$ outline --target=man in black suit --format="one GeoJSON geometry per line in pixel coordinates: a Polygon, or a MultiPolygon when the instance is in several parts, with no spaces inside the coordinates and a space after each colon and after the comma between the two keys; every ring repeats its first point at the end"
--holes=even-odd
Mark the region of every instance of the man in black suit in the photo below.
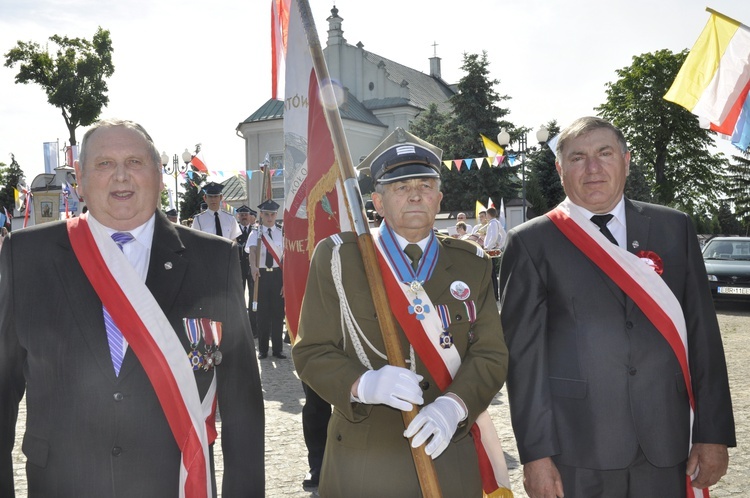
{"type": "Polygon", "coordinates": [[[75,162],[79,193],[85,198],[90,212],[79,218],[37,226],[14,233],[4,245],[0,265],[0,497],[14,496],[12,452],[19,403],[25,392],[27,411],[24,445],[29,497],[139,497],[216,496],[212,456],[217,405],[220,410],[224,470],[222,491],[224,496],[259,497],[264,495],[264,415],[261,387],[240,280],[238,249],[235,243],[169,222],[158,206],[162,184],[159,154],[150,136],[141,126],[129,121],[112,120],[97,123],[83,137],[80,161],[75,162]]]}
{"type": "Polygon", "coordinates": [[[500,279],[502,324],[510,354],[508,385],[512,422],[524,471],[524,485],[531,498],[566,497],[685,497],[689,474],[694,488],[705,488],[716,483],[728,470],[728,446],[735,446],[735,432],[723,347],[695,231],[688,216],[672,209],[625,199],[623,194],[631,156],[621,131],[601,118],[580,118],[561,133],[557,148],[557,169],[568,198],[553,211],[511,230],[502,260],[500,279]]]}

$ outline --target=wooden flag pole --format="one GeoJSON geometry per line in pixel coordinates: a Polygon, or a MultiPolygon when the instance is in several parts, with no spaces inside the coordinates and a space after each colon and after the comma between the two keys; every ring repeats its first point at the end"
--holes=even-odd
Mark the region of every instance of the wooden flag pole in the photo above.
{"type": "MultiPolygon", "coordinates": [[[[262,227],[263,227],[262,222],[259,222],[258,232],[255,250],[255,268],[258,269],[258,278],[254,280],[253,292],[252,311],[257,313],[258,304],[259,280],[261,277],[259,269],[260,267],[260,259],[262,236],[263,236],[262,227]]],[[[262,183],[263,197],[261,204],[272,197],[271,181],[270,176],[270,164],[266,162],[263,171],[262,183]]]]}
{"type": "MultiPolygon", "coordinates": [[[[331,134],[335,155],[344,183],[344,189],[349,208],[349,215],[355,231],[373,301],[384,341],[389,364],[407,369],[404,352],[401,344],[395,319],[390,309],[389,302],[380,271],[373,239],[371,235],[364,206],[338,108],[333,90],[330,84],[330,76],[318,37],[308,0],[296,0],[306,35],[321,94],[325,117],[331,134]]],[[[432,459],[425,452],[423,446],[411,450],[423,496],[433,498],[441,497],[442,495],[432,459]]],[[[405,427],[407,427],[419,412],[414,406],[410,412],[401,411],[405,427]]]]}

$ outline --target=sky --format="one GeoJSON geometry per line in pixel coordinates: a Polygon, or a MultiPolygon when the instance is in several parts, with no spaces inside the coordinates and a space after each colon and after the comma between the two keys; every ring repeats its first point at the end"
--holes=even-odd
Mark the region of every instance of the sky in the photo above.
{"type": "MultiPolygon", "coordinates": [[[[707,6],[750,26],[750,1],[716,0],[709,4],[695,0],[476,0],[472,2],[382,0],[372,3],[359,0],[336,0],[346,41],[351,44],[362,42],[366,50],[427,73],[434,52],[441,60],[443,80],[456,84],[464,74],[460,69],[464,54],[487,52],[491,78],[498,79],[497,93],[512,97],[500,105],[511,110],[507,118],[517,126],[536,128],[554,118],[562,128],[580,116],[595,114],[594,108],[605,101],[606,84],[617,80],[615,71],[631,65],[633,56],[666,48],[675,52],[692,46],[709,18],[707,6]]],[[[150,132],[159,149],[171,156],[201,144],[201,156],[210,171],[226,171],[228,176],[245,168],[244,142],[235,132],[236,127],[271,97],[270,0],[0,0],[0,53],[5,54],[20,40],[44,44],[54,34],[91,39],[99,26],[111,32],[115,72],[108,81],[110,102],[100,116],[137,120],[150,132]]],[[[0,161],[9,165],[12,152],[29,181],[44,171],[43,142],[66,142],[68,135],[60,110],[47,103],[45,92],[37,84],[14,84],[17,68],[0,67],[0,161]]],[[[321,42],[325,43],[332,0],[309,0],[321,42]]],[[[716,151],[737,154],[728,141],[718,139],[716,151]]],[[[79,142],[86,129],[78,129],[79,142]]],[[[536,141],[532,131],[528,143],[536,141]]]]}

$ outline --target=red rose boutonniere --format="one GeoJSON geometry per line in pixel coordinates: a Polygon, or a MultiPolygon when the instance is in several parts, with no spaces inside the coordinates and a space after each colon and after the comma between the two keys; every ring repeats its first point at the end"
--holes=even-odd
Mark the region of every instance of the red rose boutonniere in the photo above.
{"type": "Polygon", "coordinates": [[[640,251],[635,255],[638,257],[653,269],[657,274],[661,275],[663,272],[663,262],[661,258],[655,252],[649,251],[640,251]]]}

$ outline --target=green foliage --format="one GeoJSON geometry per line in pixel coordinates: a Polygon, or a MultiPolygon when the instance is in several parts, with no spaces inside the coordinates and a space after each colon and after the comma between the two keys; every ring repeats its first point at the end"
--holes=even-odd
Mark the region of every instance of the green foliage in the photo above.
{"type": "MultiPolygon", "coordinates": [[[[527,184],[526,191],[527,202],[533,206],[533,214],[541,215],[551,210],[565,198],[565,194],[555,166],[555,156],[552,150],[544,144],[538,151],[530,153],[526,162],[527,176],[526,180],[527,184]]],[[[560,129],[555,119],[546,125],[551,138],[560,133],[560,129]]]]}
{"type": "Polygon", "coordinates": [[[489,63],[486,50],[481,54],[464,54],[462,69],[466,74],[457,85],[457,93],[449,100],[454,110],[446,126],[447,142],[444,149],[445,158],[468,158],[485,156],[485,150],[478,134],[483,134],[488,137],[496,137],[501,127],[512,129],[512,124],[503,120],[510,110],[497,106],[500,102],[511,99],[506,95],[499,95],[494,88],[501,82],[496,79],[489,79],[489,63]]]}
{"type": "Polygon", "coordinates": [[[736,216],[743,221],[743,225],[748,226],[750,223],[750,161],[747,157],[733,156],[734,163],[730,163],[727,170],[729,187],[728,188],[729,200],[733,202],[735,209],[736,216]]]}
{"type": "Polygon", "coordinates": [[[741,226],[737,219],[726,202],[722,202],[720,205],[716,215],[719,225],[719,233],[726,235],[739,235],[741,231],[741,226]]]}
{"type": "MultiPolygon", "coordinates": [[[[420,138],[441,148],[445,147],[449,142],[447,135],[447,129],[449,118],[448,116],[439,112],[437,104],[431,103],[426,111],[420,114],[419,119],[410,124],[409,131],[420,138]]],[[[445,149],[443,149],[443,159],[447,159],[447,155],[445,149]]]]}
{"type": "Polygon", "coordinates": [[[201,212],[201,204],[204,202],[202,192],[202,188],[205,182],[207,175],[200,174],[193,166],[188,174],[188,180],[183,185],[185,192],[182,196],[180,204],[179,213],[180,221],[191,218],[201,212]]]}
{"type": "Polygon", "coordinates": [[[646,168],[642,167],[639,163],[631,159],[630,166],[630,172],[625,184],[625,194],[629,199],[647,202],[653,202],[653,191],[646,173],[646,168]]]}
{"type": "MultiPolygon", "coordinates": [[[[633,63],[629,66],[616,71],[619,78],[616,82],[607,84],[607,101],[597,108],[601,116],[611,121],[622,130],[629,142],[631,150],[631,162],[641,165],[647,184],[653,185],[654,200],[659,203],[674,206],[688,212],[696,212],[707,207],[716,207],[725,186],[723,169],[727,162],[722,154],[713,155],[708,149],[712,144],[715,133],[701,128],[696,117],[683,108],[663,99],[687,55],[687,50],[675,54],[666,49],[633,57],[633,63]]],[[[637,190],[642,193],[646,186],[641,184],[637,190]]]]}
{"type": "Polygon", "coordinates": [[[19,164],[11,153],[11,164],[7,167],[4,163],[0,162],[0,191],[0,213],[4,206],[7,210],[12,215],[15,204],[14,188],[17,188],[18,184],[25,184],[24,174],[19,164]]]}
{"type": "Polygon", "coordinates": [[[90,125],[99,117],[102,109],[109,101],[107,95],[108,88],[105,79],[113,74],[112,53],[113,49],[109,31],[99,27],[91,41],[81,38],[71,38],[54,35],[49,38],[58,48],[53,56],[46,45],[43,49],[38,43],[18,41],[16,46],[5,54],[5,66],[11,68],[19,63],[19,71],[16,75],[15,82],[25,84],[32,82],[41,86],[46,93],[50,104],[60,109],[69,133],[70,146],[76,144],[75,132],[77,127],[90,125]]]}

